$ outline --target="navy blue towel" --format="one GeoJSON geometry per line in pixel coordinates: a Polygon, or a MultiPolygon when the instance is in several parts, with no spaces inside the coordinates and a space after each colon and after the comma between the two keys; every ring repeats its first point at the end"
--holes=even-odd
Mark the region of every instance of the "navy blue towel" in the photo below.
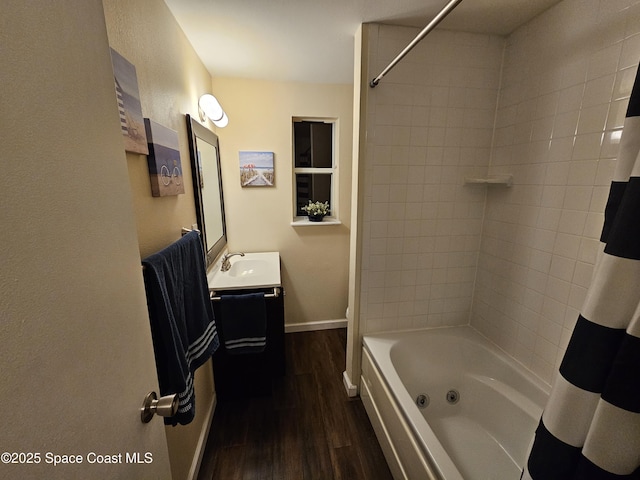
{"type": "Polygon", "coordinates": [[[267,323],[264,293],[255,293],[239,295],[221,295],[221,315],[220,322],[225,349],[231,354],[258,353],[264,351],[266,344],[266,327],[267,323]]]}
{"type": "Polygon", "coordinates": [[[179,423],[185,425],[191,422],[195,415],[195,396],[193,386],[193,375],[196,369],[207,361],[219,346],[219,341],[210,300],[202,245],[198,233],[193,230],[165,249],[148,257],[143,260],[145,286],[160,390],[161,396],[179,393],[179,411],[174,417],[165,418],[165,423],[173,425],[179,423]]]}

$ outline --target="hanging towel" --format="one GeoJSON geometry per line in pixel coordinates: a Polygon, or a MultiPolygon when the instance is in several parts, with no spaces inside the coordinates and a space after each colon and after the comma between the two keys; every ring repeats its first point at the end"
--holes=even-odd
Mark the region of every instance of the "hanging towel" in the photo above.
{"type": "Polygon", "coordinates": [[[640,99],[640,70],[638,70],[627,111],[617,164],[610,190],[601,238],[601,249],[595,265],[592,281],[567,348],[547,404],[541,417],[522,480],[577,480],[640,479],[640,99]]]}
{"type": "Polygon", "coordinates": [[[231,354],[259,353],[265,350],[266,344],[266,310],[264,293],[255,293],[239,295],[221,295],[221,315],[220,322],[225,349],[231,354]]]}
{"type": "Polygon", "coordinates": [[[145,287],[161,396],[179,393],[179,404],[178,413],[173,417],[165,417],[165,423],[174,426],[178,423],[185,425],[191,422],[195,415],[195,396],[193,386],[193,376],[196,369],[207,361],[219,346],[219,341],[210,300],[202,245],[198,233],[193,231],[185,235],[179,240],[163,250],[150,256],[143,260],[145,287]]]}

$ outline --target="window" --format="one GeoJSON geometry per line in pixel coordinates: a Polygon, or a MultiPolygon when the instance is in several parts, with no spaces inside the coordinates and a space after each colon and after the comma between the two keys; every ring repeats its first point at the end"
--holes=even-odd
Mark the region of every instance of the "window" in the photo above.
{"type": "Polygon", "coordinates": [[[336,218],[337,199],[335,191],[336,183],[336,165],[334,153],[334,140],[335,122],[331,121],[293,119],[294,177],[295,215],[301,217],[307,214],[301,209],[311,201],[329,202],[330,208],[330,216],[336,218]]]}

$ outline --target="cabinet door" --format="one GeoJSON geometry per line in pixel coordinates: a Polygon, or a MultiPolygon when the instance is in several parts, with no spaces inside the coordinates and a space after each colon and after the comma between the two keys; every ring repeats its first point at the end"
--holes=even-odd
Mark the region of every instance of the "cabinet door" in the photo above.
{"type": "MultiPolygon", "coordinates": [[[[213,301],[214,313],[219,326],[218,331],[221,338],[221,346],[214,355],[213,359],[214,375],[217,397],[221,400],[238,398],[246,395],[253,396],[267,395],[271,393],[272,379],[284,375],[285,371],[284,326],[284,304],[283,297],[281,293],[278,297],[265,299],[265,304],[267,319],[266,346],[264,351],[260,353],[230,354],[224,347],[224,332],[220,325],[222,316],[220,301],[213,301]]],[[[217,292],[217,296],[222,296],[226,293],[237,295],[239,291],[217,292]]],[[[256,293],[264,290],[242,290],[243,293],[256,293]]]]}

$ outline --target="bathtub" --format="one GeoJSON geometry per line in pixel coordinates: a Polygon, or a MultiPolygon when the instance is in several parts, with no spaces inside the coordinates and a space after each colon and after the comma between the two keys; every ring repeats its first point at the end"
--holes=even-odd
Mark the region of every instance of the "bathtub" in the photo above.
{"type": "Polygon", "coordinates": [[[470,326],[403,332],[365,335],[363,339],[361,397],[395,480],[518,480],[532,439],[549,392],[549,386],[516,363],[470,326]]]}

